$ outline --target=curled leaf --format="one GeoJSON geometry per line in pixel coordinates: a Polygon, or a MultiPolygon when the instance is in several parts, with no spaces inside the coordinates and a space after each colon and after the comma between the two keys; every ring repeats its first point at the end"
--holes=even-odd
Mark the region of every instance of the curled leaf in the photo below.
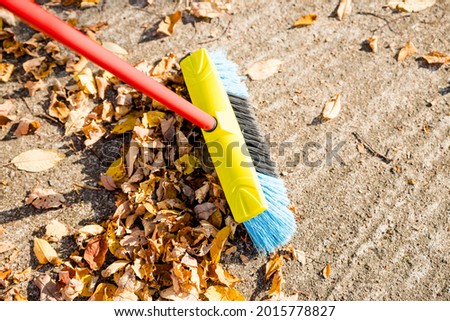
{"type": "Polygon", "coordinates": [[[399,62],[403,61],[408,57],[412,56],[416,51],[416,49],[414,45],[411,41],[408,41],[403,48],[399,51],[397,59],[399,62]]]}
{"type": "Polygon", "coordinates": [[[327,263],[325,267],[323,268],[322,272],[322,276],[326,279],[328,279],[330,277],[331,271],[331,267],[330,263],[327,263]]]}
{"type": "Polygon", "coordinates": [[[89,265],[93,270],[99,270],[104,263],[105,257],[108,247],[108,245],[105,236],[99,235],[90,240],[87,245],[84,254],[84,258],[89,265]]]}
{"type": "Polygon", "coordinates": [[[33,134],[36,130],[40,128],[40,124],[39,122],[34,120],[30,120],[26,118],[21,118],[23,119],[20,119],[19,123],[14,133],[14,136],[19,137],[26,135],[33,134]]]}
{"type": "Polygon", "coordinates": [[[373,36],[368,39],[369,45],[370,49],[371,47],[372,52],[376,53],[378,50],[378,38],[377,36],[373,36]]]}
{"type": "Polygon", "coordinates": [[[339,20],[343,20],[343,18],[351,13],[352,7],[352,0],[340,0],[340,1],[336,14],[339,20]]]}
{"type": "Polygon", "coordinates": [[[13,64],[5,63],[0,63],[0,81],[5,82],[5,83],[8,82],[12,74],[14,67],[14,65],[13,64]]]}
{"type": "Polygon", "coordinates": [[[157,32],[165,35],[170,36],[173,34],[175,24],[180,20],[182,15],[181,11],[176,11],[176,12],[165,17],[160,23],[158,27],[157,32]]]}
{"type": "Polygon", "coordinates": [[[333,96],[327,101],[323,110],[322,111],[322,118],[325,120],[329,120],[334,118],[337,117],[341,109],[340,94],[338,93],[333,96]]]}
{"type": "Polygon", "coordinates": [[[432,51],[422,57],[428,64],[449,64],[450,62],[450,56],[446,54],[436,51],[432,51]]]}

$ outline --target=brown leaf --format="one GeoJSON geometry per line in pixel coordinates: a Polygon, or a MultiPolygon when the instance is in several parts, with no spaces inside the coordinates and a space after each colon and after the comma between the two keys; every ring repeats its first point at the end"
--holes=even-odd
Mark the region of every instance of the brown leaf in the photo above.
{"type": "Polygon", "coordinates": [[[428,64],[449,64],[450,62],[450,56],[446,54],[436,51],[432,51],[422,57],[428,64]]]}
{"type": "Polygon", "coordinates": [[[117,189],[117,187],[111,175],[104,173],[103,172],[100,176],[100,179],[102,184],[105,188],[106,189],[112,191],[116,189],[117,189]]]}
{"type": "Polygon", "coordinates": [[[211,215],[217,210],[217,207],[212,203],[208,202],[206,203],[200,204],[196,206],[195,205],[194,212],[195,212],[198,219],[201,220],[208,220],[211,215]]]}
{"type": "Polygon", "coordinates": [[[118,260],[109,265],[106,269],[102,270],[101,274],[104,278],[108,277],[113,274],[127,266],[130,262],[126,260],[118,260]]]}
{"type": "Polygon", "coordinates": [[[5,126],[10,122],[16,119],[16,116],[12,115],[8,115],[11,110],[12,110],[14,106],[11,100],[6,100],[4,103],[0,104],[0,127],[4,127],[5,126]]]}
{"type": "Polygon", "coordinates": [[[70,109],[63,102],[57,101],[56,100],[50,105],[49,110],[49,114],[50,116],[58,118],[60,121],[64,123],[68,118],[70,114],[70,109]]]}
{"type": "Polygon", "coordinates": [[[218,263],[220,260],[221,252],[226,241],[232,229],[228,226],[226,226],[217,233],[214,239],[211,244],[210,255],[212,264],[213,263],[218,263]]]}
{"type": "Polygon", "coordinates": [[[52,280],[50,276],[47,274],[43,274],[34,279],[34,283],[38,288],[40,292],[40,300],[43,301],[56,301],[61,300],[61,295],[58,290],[56,282],[52,280]]]}
{"type": "Polygon", "coordinates": [[[331,267],[330,263],[327,263],[323,270],[322,271],[322,276],[326,279],[328,279],[330,277],[331,271],[331,267]]]}
{"type": "Polygon", "coordinates": [[[39,262],[39,263],[44,264],[50,263],[56,265],[58,265],[62,263],[62,262],[59,258],[56,252],[47,241],[39,238],[34,238],[34,245],[33,249],[36,256],[39,262]]]}
{"type": "Polygon", "coordinates": [[[403,48],[402,47],[398,54],[397,59],[399,62],[403,61],[408,57],[412,56],[416,51],[416,49],[412,42],[410,41],[408,41],[403,48]]]}
{"type": "Polygon", "coordinates": [[[215,8],[214,8],[212,3],[207,1],[201,1],[199,2],[191,2],[190,7],[190,13],[196,17],[201,18],[216,18],[220,16],[220,12],[215,8]]]}
{"type": "Polygon", "coordinates": [[[317,20],[318,17],[317,14],[309,14],[305,15],[296,20],[292,26],[295,27],[305,27],[314,24],[317,20]]]}
{"type": "Polygon", "coordinates": [[[351,13],[352,7],[352,0],[340,0],[340,1],[336,14],[339,20],[343,20],[343,18],[351,13]]]}
{"type": "Polygon", "coordinates": [[[269,261],[266,265],[265,279],[266,283],[276,272],[281,270],[283,263],[283,258],[279,254],[275,254],[274,256],[273,254],[269,261]]]}
{"type": "Polygon", "coordinates": [[[19,283],[27,281],[32,278],[32,271],[31,267],[29,267],[20,272],[14,273],[13,278],[14,283],[18,284],[19,283]]]}
{"type": "Polygon", "coordinates": [[[26,135],[33,134],[36,130],[40,128],[40,124],[39,122],[34,120],[30,120],[26,118],[21,118],[23,119],[20,119],[19,123],[14,133],[14,136],[19,137],[26,135]]]}
{"type": "Polygon", "coordinates": [[[34,82],[30,80],[29,80],[22,86],[28,90],[30,96],[34,96],[34,95],[37,91],[42,90],[47,88],[47,86],[44,81],[40,80],[34,82]]]}
{"type": "Polygon", "coordinates": [[[106,253],[108,249],[108,245],[106,239],[103,235],[98,235],[90,240],[87,245],[83,256],[86,261],[93,270],[100,270],[100,269],[104,262],[106,253]]]}
{"type": "Polygon", "coordinates": [[[0,63],[0,81],[5,82],[5,83],[8,82],[12,74],[14,67],[14,65],[13,64],[5,63],[0,63]]]}
{"type": "Polygon", "coordinates": [[[280,70],[282,63],[283,62],[277,59],[268,59],[268,60],[256,62],[247,69],[247,74],[251,80],[264,80],[278,72],[280,70]]]}
{"type": "Polygon", "coordinates": [[[169,36],[173,34],[175,24],[180,20],[182,15],[181,11],[176,11],[176,12],[165,17],[160,23],[156,32],[159,33],[169,36]]]}
{"type": "Polygon", "coordinates": [[[85,135],[86,139],[84,142],[85,146],[91,146],[101,139],[102,136],[105,135],[106,131],[102,126],[98,124],[93,120],[89,124],[83,127],[82,130],[85,135]]]}
{"type": "Polygon", "coordinates": [[[38,67],[41,66],[46,58],[47,57],[39,57],[37,58],[29,59],[22,64],[22,66],[26,74],[30,73],[32,71],[37,70],[38,67]]]}
{"type": "Polygon", "coordinates": [[[89,299],[89,301],[112,301],[114,297],[114,293],[116,292],[117,288],[118,287],[114,285],[109,283],[100,283],[96,288],[94,293],[93,294],[89,299]]]}
{"type": "Polygon", "coordinates": [[[63,195],[56,192],[51,189],[40,188],[40,187],[35,186],[25,200],[27,204],[31,204],[35,207],[39,209],[43,209],[56,208],[62,206],[65,201],[65,199],[63,195]]]}
{"type": "Polygon", "coordinates": [[[97,89],[95,80],[91,69],[87,67],[75,76],[75,78],[78,82],[80,87],[86,94],[95,96],[97,93],[97,89]]]}

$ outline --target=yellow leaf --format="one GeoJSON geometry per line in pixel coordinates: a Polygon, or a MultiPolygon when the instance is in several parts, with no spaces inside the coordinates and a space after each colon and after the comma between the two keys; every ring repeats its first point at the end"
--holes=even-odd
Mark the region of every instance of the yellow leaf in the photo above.
{"type": "Polygon", "coordinates": [[[293,27],[303,27],[311,25],[315,23],[318,17],[318,15],[316,14],[308,14],[301,17],[297,20],[294,22],[293,27]]]}
{"type": "Polygon", "coordinates": [[[101,272],[102,277],[106,278],[107,277],[115,273],[123,268],[130,263],[129,261],[125,260],[118,260],[109,265],[108,267],[101,272]]]}
{"type": "Polygon", "coordinates": [[[181,11],[176,11],[176,12],[172,14],[165,17],[160,23],[157,30],[157,33],[161,33],[167,35],[167,36],[171,36],[174,30],[174,27],[176,23],[180,20],[182,15],[181,11]]]}
{"type": "Polygon", "coordinates": [[[390,1],[387,6],[391,8],[391,9],[396,10],[407,12],[417,12],[428,8],[432,6],[436,3],[436,0],[401,0],[399,1],[390,1]]]}
{"type": "Polygon", "coordinates": [[[323,270],[322,269],[322,274],[325,279],[328,279],[330,277],[331,271],[331,267],[330,263],[327,263],[323,270]]]}
{"type": "Polygon", "coordinates": [[[61,264],[61,261],[58,256],[56,252],[47,241],[38,238],[34,238],[34,245],[33,249],[36,256],[39,262],[39,263],[44,264],[50,263],[56,265],[61,264]]]}
{"type": "Polygon", "coordinates": [[[96,283],[97,278],[90,274],[90,272],[88,268],[77,268],[79,267],[75,268],[76,278],[83,283],[83,288],[80,292],[81,295],[85,297],[89,297],[93,295],[94,291],[95,281],[96,283]]]}
{"type": "Polygon", "coordinates": [[[119,183],[125,178],[126,174],[124,163],[122,158],[118,158],[117,160],[112,163],[108,169],[107,168],[106,174],[111,176],[115,183],[119,183]]]}
{"type": "Polygon", "coordinates": [[[369,45],[372,51],[372,52],[376,53],[378,50],[378,38],[377,36],[373,36],[368,39],[369,45]]]}
{"type": "Polygon", "coordinates": [[[5,63],[0,63],[0,81],[5,82],[5,83],[8,82],[12,74],[14,67],[14,65],[13,64],[5,63]]]}
{"type": "Polygon", "coordinates": [[[400,62],[404,60],[408,57],[413,55],[416,51],[416,49],[414,45],[411,41],[408,41],[403,48],[399,51],[397,59],[400,62]]]}
{"type": "Polygon", "coordinates": [[[208,299],[210,301],[246,301],[245,297],[237,290],[236,289],[224,286],[210,286],[204,294],[208,299]]]}
{"type": "Polygon", "coordinates": [[[132,112],[126,116],[120,119],[115,126],[111,131],[112,134],[119,134],[124,133],[130,131],[132,131],[135,126],[137,121],[139,117],[139,113],[132,112]]]}
{"type": "Polygon", "coordinates": [[[152,110],[154,111],[150,111],[143,114],[142,119],[142,124],[147,128],[156,127],[160,125],[160,122],[163,117],[164,119],[166,114],[164,112],[158,111],[152,110]]]}
{"type": "Polygon", "coordinates": [[[281,294],[281,288],[282,284],[284,281],[282,275],[281,270],[277,270],[274,275],[273,277],[271,286],[268,292],[268,296],[270,297],[281,294]]]}
{"type": "Polygon", "coordinates": [[[185,154],[174,162],[175,167],[181,172],[182,172],[186,175],[188,175],[192,173],[195,169],[195,168],[199,166],[200,162],[195,156],[189,154],[185,154]]]}
{"type": "Polygon", "coordinates": [[[114,223],[110,222],[112,223],[109,223],[106,234],[106,238],[108,246],[109,251],[114,255],[117,249],[120,248],[120,244],[115,233],[116,228],[114,223]]]}
{"type": "Polygon", "coordinates": [[[274,254],[266,265],[265,280],[267,282],[273,274],[280,270],[283,264],[283,258],[279,254],[274,254]]]}
{"type": "Polygon", "coordinates": [[[95,80],[91,69],[87,67],[86,67],[78,74],[77,74],[75,78],[79,83],[80,88],[87,94],[93,95],[97,95],[97,90],[95,80]]]}
{"type": "Polygon", "coordinates": [[[97,287],[94,293],[89,299],[89,301],[111,301],[113,300],[114,294],[117,289],[115,285],[107,283],[100,283],[97,287]]]}
{"type": "Polygon", "coordinates": [[[214,239],[211,244],[210,254],[212,264],[217,263],[220,261],[220,257],[222,249],[231,231],[231,229],[229,226],[225,226],[224,228],[217,233],[214,239]]]}

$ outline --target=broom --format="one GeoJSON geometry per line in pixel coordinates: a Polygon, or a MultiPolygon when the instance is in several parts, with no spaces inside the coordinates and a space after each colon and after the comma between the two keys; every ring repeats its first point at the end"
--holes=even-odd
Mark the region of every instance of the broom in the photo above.
{"type": "Polygon", "coordinates": [[[274,164],[270,159],[268,148],[259,130],[253,113],[247,101],[246,90],[236,73],[237,67],[222,54],[215,54],[215,60],[223,81],[229,90],[229,98],[220,80],[218,71],[204,49],[195,52],[182,61],[181,65],[192,101],[202,109],[196,107],[101,46],[80,32],[49,13],[30,0],[0,0],[0,5],[7,9],[27,23],[108,71],[137,90],[151,97],[201,128],[230,209],[236,221],[244,224],[256,247],[263,252],[270,252],[290,239],[295,231],[295,220],[293,214],[287,207],[289,201],[282,181],[277,177],[274,164]]]}

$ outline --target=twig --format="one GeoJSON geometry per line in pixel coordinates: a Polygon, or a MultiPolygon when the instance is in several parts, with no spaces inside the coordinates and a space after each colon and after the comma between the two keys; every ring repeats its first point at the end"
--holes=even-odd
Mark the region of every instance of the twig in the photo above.
{"type": "Polygon", "coordinates": [[[358,133],[354,132],[352,133],[358,141],[364,145],[364,146],[372,155],[377,157],[387,164],[390,164],[392,160],[383,155],[375,150],[374,148],[370,146],[368,142],[361,137],[358,133]]]}
{"type": "Polygon", "coordinates": [[[96,190],[101,190],[101,188],[96,187],[88,185],[81,183],[76,182],[74,183],[73,184],[73,185],[78,187],[87,189],[96,190]]]}
{"type": "Polygon", "coordinates": [[[232,19],[230,19],[227,24],[227,25],[223,31],[220,35],[212,39],[203,41],[198,43],[200,45],[201,45],[216,41],[217,40],[224,36],[228,30],[231,23],[232,19]]]}
{"type": "Polygon", "coordinates": [[[398,33],[397,32],[393,30],[390,24],[397,21],[405,18],[408,18],[412,15],[404,15],[399,17],[395,19],[389,19],[385,17],[381,16],[371,12],[363,12],[361,11],[356,14],[365,15],[369,15],[380,19],[386,22],[384,25],[378,28],[371,30],[371,32],[374,32],[387,26],[391,32],[396,33],[398,33]]]}

